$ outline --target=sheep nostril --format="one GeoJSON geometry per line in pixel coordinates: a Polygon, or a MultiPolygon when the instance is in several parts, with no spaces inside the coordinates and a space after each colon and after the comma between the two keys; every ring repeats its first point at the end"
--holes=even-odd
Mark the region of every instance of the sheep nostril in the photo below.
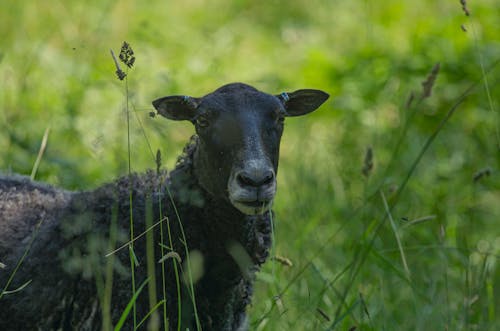
{"type": "Polygon", "coordinates": [[[248,173],[243,171],[237,175],[237,180],[240,186],[244,186],[259,187],[272,184],[272,183],[274,179],[274,173],[271,171],[267,171],[262,174],[256,175],[252,175],[248,173]]]}
{"type": "Polygon", "coordinates": [[[261,186],[262,185],[268,185],[272,183],[274,179],[274,173],[271,171],[269,171],[264,175],[261,186]]]}
{"type": "Polygon", "coordinates": [[[248,174],[244,173],[240,173],[237,177],[238,182],[240,185],[241,186],[255,186],[255,182],[253,180],[248,174]]]}

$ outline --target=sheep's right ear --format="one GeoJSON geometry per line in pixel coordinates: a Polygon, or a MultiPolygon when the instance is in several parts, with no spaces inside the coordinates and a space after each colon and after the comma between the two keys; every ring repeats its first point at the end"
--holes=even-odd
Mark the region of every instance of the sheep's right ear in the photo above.
{"type": "Polygon", "coordinates": [[[152,103],[155,108],[159,114],[169,119],[176,120],[188,120],[192,121],[196,115],[197,109],[200,103],[200,99],[188,96],[167,96],[153,101],[152,103]]]}

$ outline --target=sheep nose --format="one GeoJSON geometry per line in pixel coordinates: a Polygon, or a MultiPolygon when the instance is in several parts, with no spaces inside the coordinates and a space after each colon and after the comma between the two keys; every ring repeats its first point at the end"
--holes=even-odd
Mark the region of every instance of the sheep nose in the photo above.
{"type": "Polygon", "coordinates": [[[250,172],[246,171],[241,171],[237,176],[237,180],[240,186],[245,187],[251,187],[258,188],[272,184],[274,180],[274,172],[270,170],[264,170],[262,171],[254,171],[250,172]]]}

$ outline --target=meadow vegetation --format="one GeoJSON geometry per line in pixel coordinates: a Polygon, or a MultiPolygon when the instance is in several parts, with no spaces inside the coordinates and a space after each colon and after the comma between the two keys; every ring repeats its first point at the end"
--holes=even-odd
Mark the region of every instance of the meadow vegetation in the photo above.
{"type": "Polygon", "coordinates": [[[272,257],[258,276],[251,312],[251,330],[457,330],[500,330],[500,83],[500,4],[497,0],[457,1],[327,1],[323,0],[269,1],[197,1],[56,1],[50,2],[6,1],[0,15],[0,171],[25,174],[68,189],[88,189],[127,173],[129,159],[134,172],[156,167],[156,151],[160,149],[164,167],[171,168],[193,130],[191,125],[150,116],[152,100],[165,95],[182,94],[201,96],[226,83],[241,80],[269,93],[316,87],[330,93],[331,99],[319,110],[307,117],[287,119],[281,150],[272,257]],[[110,47],[118,52],[124,39],[132,45],[137,58],[124,83],[116,78],[110,47]],[[46,145],[36,171],[32,172],[45,133],[46,145]],[[126,100],[130,114],[130,136],[127,132],[126,100]]]}

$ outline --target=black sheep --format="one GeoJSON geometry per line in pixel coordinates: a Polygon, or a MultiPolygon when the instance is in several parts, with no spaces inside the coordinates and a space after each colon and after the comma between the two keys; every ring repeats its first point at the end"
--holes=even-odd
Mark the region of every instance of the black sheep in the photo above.
{"type": "Polygon", "coordinates": [[[130,262],[139,262],[134,266],[135,290],[148,279],[147,284],[137,298],[134,312],[129,314],[123,329],[130,330],[140,323],[156,303],[165,298],[167,303],[158,307],[138,329],[163,323],[164,310],[171,330],[246,330],[248,326],[245,310],[251,299],[253,276],[268,256],[271,240],[271,206],[275,193],[280,141],[285,117],[304,115],[318,108],[329,96],[319,90],[304,90],[272,96],[242,83],[233,83],[222,87],[204,97],[170,96],[152,102],[159,114],[172,120],[190,120],[195,126],[196,132],[172,172],[153,171],[124,177],[91,191],[71,192],[34,182],[22,176],[0,176],[0,326],[0,330],[96,330],[116,324],[132,296],[130,262]],[[131,251],[125,247],[108,257],[104,255],[129,240],[131,222],[135,239],[131,251]],[[112,287],[104,285],[112,270],[112,287]],[[10,277],[21,259],[18,270],[9,282],[10,277]]]}

